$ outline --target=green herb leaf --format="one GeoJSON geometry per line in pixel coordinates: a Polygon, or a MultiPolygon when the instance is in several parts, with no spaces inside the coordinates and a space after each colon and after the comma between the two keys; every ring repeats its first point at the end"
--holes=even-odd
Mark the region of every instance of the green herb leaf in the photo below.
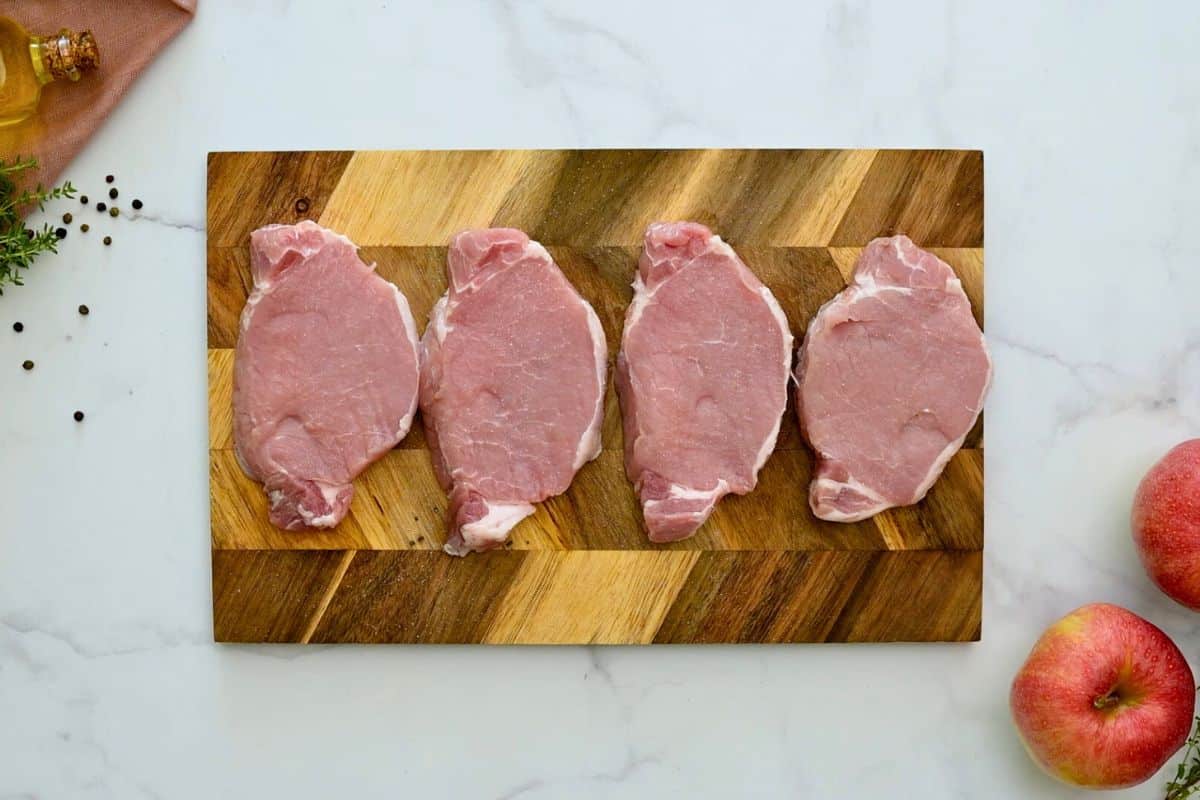
{"type": "Polygon", "coordinates": [[[1183,800],[1194,796],[1200,789],[1200,716],[1197,716],[1195,730],[1186,742],[1182,761],[1178,764],[1174,779],[1169,781],[1166,786],[1165,800],[1183,800]]]}
{"type": "Polygon", "coordinates": [[[18,157],[9,162],[0,158],[0,296],[5,285],[23,285],[21,271],[27,269],[38,255],[47,252],[57,253],[58,239],[52,227],[47,223],[39,230],[27,229],[23,223],[22,212],[35,206],[41,211],[50,200],[73,197],[76,191],[69,181],[48,190],[39,184],[34,190],[18,190],[17,180],[21,174],[37,166],[36,159],[18,157]]]}

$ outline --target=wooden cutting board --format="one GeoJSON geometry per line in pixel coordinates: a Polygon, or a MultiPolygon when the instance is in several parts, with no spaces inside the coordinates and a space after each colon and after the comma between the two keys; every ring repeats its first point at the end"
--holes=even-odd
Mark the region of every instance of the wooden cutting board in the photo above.
{"type": "Polygon", "coordinates": [[[777,446],[751,495],[725,498],[695,538],[670,545],[651,545],[641,529],[639,507],[622,467],[619,410],[610,380],[600,456],[581,470],[567,494],[549,500],[514,530],[508,549],[459,559],[443,555],[445,498],[435,479],[419,421],[403,443],[359,477],[350,514],[335,531],[303,533],[278,531],[268,523],[265,495],[238,467],[232,445],[231,378],[239,315],[250,288],[248,235],[260,225],[311,219],[350,236],[383,276],[405,291],[420,328],[445,287],[445,249],[451,234],[468,227],[517,226],[547,246],[566,275],[599,313],[614,357],[645,226],[655,220],[696,220],[725,238],[779,299],[798,341],[817,308],[842,288],[862,246],[876,236],[903,232],[953,265],[983,323],[983,155],[977,151],[764,150],[526,151],[213,153],[208,162],[208,341],[211,516],[215,639],[228,642],[619,643],[887,641],[967,641],[980,639],[983,530],[982,424],[978,425],[924,502],[851,525],[819,521],[808,510],[806,493],[812,463],[789,405],[777,446]]]}

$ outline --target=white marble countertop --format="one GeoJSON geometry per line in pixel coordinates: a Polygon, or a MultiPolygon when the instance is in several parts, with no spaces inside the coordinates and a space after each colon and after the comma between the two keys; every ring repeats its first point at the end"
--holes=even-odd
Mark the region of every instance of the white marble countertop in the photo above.
{"type": "MultiPolygon", "coordinates": [[[[1200,432],[1200,244],[1188,237],[1200,215],[1200,5],[1023,3],[779,3],[523,2],[329,2],[203,0],[198,17],[137,86],[65,176],[98,197],[105,173],[117,173],[124,200],[143,198],[147,219],[96,222],[88,242],[73,233],[60,257],[46,257],[0,307],[0,798],[448,797],[495,798],[721,797],[1061,797],[1070,793],[1038,773],[1021,750],[1006,712],[1009,681],[1042,627],[1074,607],[1098,599],[1124,604],[1166,629],[1199,667],[1200,619],[1172,605],[1145,580],[1128,536],[1127,513],[1137,478],[1169,445],[1200,432]],[[987,329],[997,368],[988,414],[984,641],[976,645],[609,648],[231,647],[211,643],[205,371],[204,155],[206,150],[612,146],[966,146],[987,151],[987,329]],[[103,226],[116,240],[109,249],[95,241],[103,226]]],[[[1159,779],[1122,796],[1161,797],[1159,779]]]]}

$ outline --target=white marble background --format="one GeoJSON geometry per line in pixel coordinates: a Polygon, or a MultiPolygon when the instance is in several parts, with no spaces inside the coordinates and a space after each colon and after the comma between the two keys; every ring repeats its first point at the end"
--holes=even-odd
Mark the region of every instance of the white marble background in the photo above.
{"type": "MultiPolygon", "coordinates": [[[[1167,629],[1199,668],[1199,620],[1159,595],[1143,576],[1127,534],[1127,511],[1137,478],[1172,443],[1200,432],[1200,247],[1191,228],[1200,218],[1200,5],[1193,2],[650,2],[359,2],[203,0],[197,19],[141,82],[67,174],[95,198],[113,171],[124,197],[145,199],[147,220],[97,221],[87,242],[73,232],[60,257],[42,260],[0,306],[0,798],[453,797],[457,798],[764,797],[1050,798],[1070,793],[1037,773],[1020,749],[1007,717],[1007,684],[1041,628],[1070,609],[1095,599],[1122,603],[1167,629]],[[421,647],[224,647],[210,641],[205,379],[204,170],[207,149],[556,147],[609,146],[965,146],[986,150],[988,330],[998,373],[988,405],[987,536],[984,642],[977,645],[501,649],[421,647]],[[114,246],[99,246],[100,227],[112,229],[114,246]]],[[[1121,796],[1159,797],[1160,779],[1121,796]]]]}

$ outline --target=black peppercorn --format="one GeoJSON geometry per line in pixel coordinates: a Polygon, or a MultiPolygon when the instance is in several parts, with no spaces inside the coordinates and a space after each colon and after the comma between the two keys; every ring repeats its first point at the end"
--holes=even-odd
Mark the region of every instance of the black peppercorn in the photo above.
{"type": "Polygon", "coordinates": [[[76,422],[81,422],[84,418],[84,413],[78,410],[74,412],[73,417],[76,422]]]}
{"type": "Polygon", "coordinates": [[[143,205],[142,201],[139,199],[134,199],[132,202],[132,207],[136,210],[142,209],[143,205]]]}
{"type": "Polygon", "coordinates": [[[310,208],[310,200],[306,197],[301,197],[295,201],[294,208],[297,214],[304,214],[308,212],[310,208]]]}
{"type": "Polygon", "coordinates": [[[118,216],[120,212],[118,207],[115,206],[109,209],[109,215],[114,218],[118,216]]]}
{"type": "Polygon", "coordinates": [[[104,202],[100,202],[96,204],[96,210],[99,212],[103,212],[107,210],[107,206],[104,202]]]}
{"type": "Polygon", "coordinates": [[[118,191],[115,187],[110,190],[108,194],[111,199],[116,199],[118,196],[118,191]]]}
{"type": "Polygon", "coordinates": [[[19,333],[23,331],[24,327],[23,323],[18,321],[13,324],[13,330],[19,333]]]}
{"type": "Polygon", "coordinates": [[[81,304],[78,308],[78,313],[85,316],[89,314],[90,310],[87,305],[81,304]]]}
{"type": "Polygon", "coordinates": [[[88,196],[84,195],[83,194],[80,198],[80,200],[81,204],[86,205],[88,204],[89,200],[88,196]]]}
{"type": "Polygon", "coordinates": [[[111,236],[105,236],[103,240],[103,244],[107,246],[107,245],[111,245],[112,241],[112,240],[111,236]]]}
{"type": "Polygon", "coordinates": [[[110,174],[106,176],[105,181],[110,184],[114,182],[115,179],[113,175],[110,174]]]}
{"type": "Polygon", "coordinates": [[[62,219],[65,224],[69,224],[73,221],[73,216],[69,213],[65,213],[62,218],[62,219]]]}
{"type": "Polygon", "coordinates": [[[67,235],[67,231],[64,227],[60,227],[55,230],[55,234],[58,239],[64,239],[67,235]]]}
{"type": "Polygon", "coordinates": [[[31,360],[25,360],[22,365],[23,369],[27,371],[34,369],[34,362],[31,360]]]}
{"type": "Polygon", "coordinates": [[[81,232],[85,233],[89,231],[90,227],[87,223],[83,223],[80,227],[81,232]]]}

